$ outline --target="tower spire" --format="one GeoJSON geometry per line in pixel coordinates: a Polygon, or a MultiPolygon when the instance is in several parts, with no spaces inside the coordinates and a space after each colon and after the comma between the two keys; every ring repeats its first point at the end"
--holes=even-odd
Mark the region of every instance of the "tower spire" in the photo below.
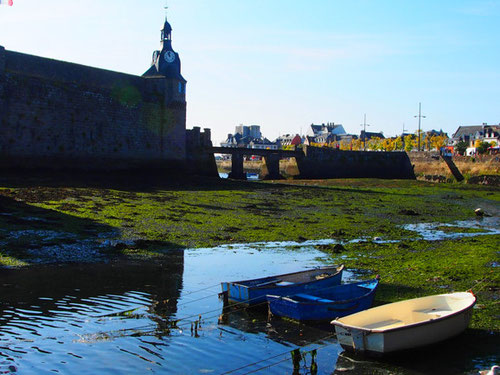
{"type": "Polygon", "coordinates": [[[185,87],[186,81],[181,74],[181,62],[178,54],[172,47],[172,28],[167,19],[168,0],[164,0],[165,19],[163,27],[161,31],[161,49],[153,52],[152,63],[150,69],[144,73],[144,76],[161,76],[177,82],[178,86],[176,89],[177,94],[181,95],[185,95],[185,87]]]}
{"type": "Polygon", "coordinates": [[[165,13],[165,17],[164,26],[162,32],[161,41],[162,43],[166,41],[169,42],[171,41],[171,35],[172,29],[167,19],[168,1],[169,0],[165,0],[165,7],[164,5],[165,13]]]}

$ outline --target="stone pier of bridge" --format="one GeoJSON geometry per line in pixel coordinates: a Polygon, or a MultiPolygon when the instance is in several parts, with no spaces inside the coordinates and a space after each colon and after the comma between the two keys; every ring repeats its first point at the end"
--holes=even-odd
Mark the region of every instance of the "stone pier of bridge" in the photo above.
{"type": "Polygon", "coordinates": [[[231,154],[232,166],[228,178],[235,179],[246,180],[246,174],[243,165],[245,155],[255,155],[262,156],[268,171],[268,173],[265,177],[265,179],[270,179],[275,180],[283,178],[280,173],[279,162],[281,158],[288,157],[303,157],[303,151],[273,150],[265,150],[241,148],[233,148],[213,147],[211,152],[225,154],[231,154]]]}
{"type": "Polygon", "coordinates": [[[245,180],[247,179],[246,174],[244,171],[244,155],[242,154],[236,153],[231,155],[231,171],[228,176],[228,178],[232,179],[245,180]]]}
{"type": "MultiPolygon", "coordinates": [[[[267,156],[263,156],[266,167],[267,167],[268,173],[265,177],[265,179],[274,180],[282,179],[283,178],[280,173],[279,166],[280,156],[277,154],[271,154],[267,156]]],[[[228,176],[229,178],[234,179],[245,180],[247,179],[246,174],[244,171],[244,154],[234,153],[236,154],[232,154],[232,166],[231,171],[228,176]]]]}

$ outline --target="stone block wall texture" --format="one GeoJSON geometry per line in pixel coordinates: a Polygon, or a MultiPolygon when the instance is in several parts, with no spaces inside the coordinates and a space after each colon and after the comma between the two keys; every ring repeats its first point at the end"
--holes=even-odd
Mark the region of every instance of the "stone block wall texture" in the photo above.
{"type": "Polygon", "coordinates": [[[205,128],[202,133],[200,127],[192,127],[194,129],[186,131],[186,146],[187,170],[194,174],[198,175],[215,177],[219,176],[215,159],[214,154],[205,151],[212,147],[211,137],[211,133],[210,129],[205,128]]]}
{"type": "Polygon", "coordinates": [[[174,83],[163,77],[146,78],[9,51],[0,46],[0,168],[31,168],[109,170],[143,168],[181,169],[186,159],[186,104],[183,98],[173,97],[170,90],[174,83]]]}
{"type": "Polygon", "coordinates": [[[301,158],[296,158],[298,167],[300,174],[300,178],[312,179],[333,178],[380,178],[403,179],[415,179],[412,165],[406,152],[353,151],[346,151],[324,148],[305,146],[303,150],[305,156],[301,158]]]}

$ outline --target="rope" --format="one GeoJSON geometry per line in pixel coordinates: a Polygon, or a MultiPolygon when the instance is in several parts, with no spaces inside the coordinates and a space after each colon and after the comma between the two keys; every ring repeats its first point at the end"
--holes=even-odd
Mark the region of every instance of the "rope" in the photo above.
{"type": "Polygon", "coordinates": [[[488,285],[487,282],[492,281],[497,281],[495,280],[499,278],[499,275],[498,274],[494,275],[492,276],[494,277],[488,278],[486,277],[481,280],[472,287],[470,288],[471,292],[473,288],[475,289],[475,293],[478,293],[488,285]],[[482,288],[477,288],[477,286],[483,284],[481,287],[482,288]]]}
{"type": "MultiPolygon", "coordinates": [[[[281,353],[256,362],[245,365],[240,367],[220,374],[221,375],[225,375],[230,374],[243,369],[253,366],[265,361],[270,360],[275,358],[280,357],[284,355],[289,354],[289,351],[285,352],[287,353],[281,353]]],[[[249,371],[247,374],[250,373],[249,371]]]]}
{"type": "Polygon", "coordinates": [[[196,299],[177,304],[178,308],[180,306],[182,306],[196,302],[213,297],[214,296],[219,294],[217,293],[213,294],[211,294],[204,297],[203,297],[196,299]]]}
{"type": "MultiPolygon", "coordinates": [[[[200,313],[201,314],[195,314],[184,317],[177,319],[175,319],[175,322],[178,322],[190,319],[196,317],[200,318],[204,315],[215,312],[218,312],[218,314],[211,316],[205,316],[205,319],[208,319],[217,317],[221,315],[220,310],[220,306],[219,308],[200,313]]],[[[231,310],[232,311],[228,311],[224,312],[224,307],[222,313],[222,314],[226,314],[230,312],[236,312],[244,310],[248,307],[243,304],[245,303],[239,303],[230,306],[231,310]],[[240,306],[237,308],[232,308],[236,306],[240,306]]],[[[257,307],[264,304],[267,304],[267,300],[251,306],[253,307],[257,307]]],[[[191,324],[191,322],[187,323],[184,323],[180,325],[183,326],[191,324]]]]}
{"type": "Polygon", "coordinates": [[[186,293],[184,293],[184,297],[185,296],[198,293],[199,292],[209,289],[220,286],[220,283],[214,285],[212,285],[201,289],[186,293]]]}
{"type": "MultiPolygon", "coordinates": [[[[245,365],[235,369],[230,370],[220,374],[221,375],[227,375],[246,368],[257,365],[260,363],[268,361],[281,356],[290,354],[291,351],[287,351],[258,361],[245,365]]],[[[289,360],[289,358],[286,359],[273,364],[262,367],[243,374],[244,375],[256,372],[265,369],[283,362],[286,360],[289,360]]],[[[332,338],[336,335],[334,334],[329,335],[314,341],[308,344],[309,345],[315,344],[320,341],[332,338]]],[[[325,344],[317,348],[303,352],[305,353],[309,353],[313,351],[313,350],[317,350],[322,349],[328,346],[335,344],[335,343],[331,343],[325,344]]]]}
{"type": "Polygon", "coordinates": [[[344,355],[343,356],[343,352],[340,352],[338,356],[350,361],[353,363],[376,363],[372,361],[365,361],[355,360],[344,355]]]}
{"type": "Polygon", "coordinates": [[[242,374],[243,375],[245,375],[257,372],[272,367],[290,360],[291,359],[292,359],[291,357],[289,358],[285,358],[282,360],[256,369],[242,374]]]}

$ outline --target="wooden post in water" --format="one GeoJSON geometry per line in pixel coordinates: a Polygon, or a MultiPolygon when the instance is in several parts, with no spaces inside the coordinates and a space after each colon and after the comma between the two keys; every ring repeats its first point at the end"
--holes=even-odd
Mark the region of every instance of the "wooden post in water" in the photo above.
{"type": "Polygon", "coordinates": [[[222,312],[218,319],[219,323],[226,324],[227,324],[228,320],[227,310],[229,310],[229,306],[228,291],[224,291],[218,294],[220,300],[221,298],[223,302],[223,307],[222,312]]]}
{"type": "Polygon", "coordinates": [[[453,161],[451,156],[447,156],[443,154],[441,154],[441,158],[445,161],[452,174],[458,182],[460,182],[464,180],[463,176],[456,165],[453,161]]]}

